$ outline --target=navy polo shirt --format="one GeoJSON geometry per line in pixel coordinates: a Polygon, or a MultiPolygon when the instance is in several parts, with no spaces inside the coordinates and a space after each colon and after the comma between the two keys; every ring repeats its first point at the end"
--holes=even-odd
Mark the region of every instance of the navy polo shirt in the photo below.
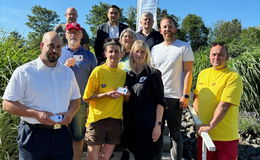
{"type": "MultiPolygon", "coordinates": [[[[73,57],[73,55],[82,55],[83,57],[82,61],[76,61],[76,62],[75,66],[70,67],[73,71],[75,75],[77,82],[79,86],[81,95],[83,95],[85,88],[87,84],[88,79],[92,71],[96,66],[97,65],[97,61],[95,55],[89,51],[81,47],[77,50],[76,51],[72,51],[68,46],[66,46],[62,48],[62,52],[60,57],[59,60],[62,64],[65,64],[66,60],[67,59],[73,57]]],[[[83,100],[80,101],[83,103],[83,100]]]]}
{"type": "Polygon", "coordinates": [[[141,40],[145,41],[148,45],[150,50],[151,50],[153,46],[158,44],[164,41],[163,36],[160,34],[161,33],[153,29],[151,33],[147,36],[146,36],[142,33],[142,29],[141,31],[136,33],[137,40],[141,40]]]}

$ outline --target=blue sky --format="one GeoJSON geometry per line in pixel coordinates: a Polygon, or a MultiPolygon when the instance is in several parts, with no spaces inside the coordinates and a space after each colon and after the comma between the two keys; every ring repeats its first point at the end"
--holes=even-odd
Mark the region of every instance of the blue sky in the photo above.
{"type": "MultiPolygon", "coordinates": [[[[241,21],[243,28],[260,26],[260,0],[250,0],[246,1],[238,0],[220,0],[216,1],[204,0],[159,0],[159,7],[162,9],[167,9],[169,14],[173,14],[183,19],[189,14],[195,14],[202,17],[204,22],[207,27],[212,27],[218,21],[222,20],[229,21],[235,18],[239,19],[241,21]]],[[[137,0],[96,0],[0,0],[0,30],[11,31],[16,30],[25,36],[30,30],[25,24],[28,20],[26,15],[31,14],[31,10],[32,6],[37,5],[56,11],[59,16],[60,16],[61,22],[65,22],[64,11],[69,7],[73,7],[77,8],[79,16],[78,21],[87,31],[90,35],[89,26],[85,25],[86,14],[89,14],[89,11],[93,5],[103,2],[110,4],[115,4],[124,9],[125,13],[130,6],[136,7],[137,0]]]]}

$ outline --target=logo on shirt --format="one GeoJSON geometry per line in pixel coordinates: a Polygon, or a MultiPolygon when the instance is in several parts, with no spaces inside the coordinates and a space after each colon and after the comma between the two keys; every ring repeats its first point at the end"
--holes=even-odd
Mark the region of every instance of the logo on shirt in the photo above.
{"type": "Polygon", "coordinates": [[[141,77],[139,81],[139,83],[140,83],[144,82],[147,78],[148,77],[141,77]]]}
{"type": "Polygon", "coordinates": [[[106,86],[106,84],[101,84],[101,88],[105,88],[106,86]]]}

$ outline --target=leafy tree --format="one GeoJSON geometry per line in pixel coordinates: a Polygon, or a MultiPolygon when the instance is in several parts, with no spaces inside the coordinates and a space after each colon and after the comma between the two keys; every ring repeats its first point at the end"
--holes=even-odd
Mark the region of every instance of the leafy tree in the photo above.
{"type": "Polygon", "coordinates": [[[130,7],[127,12],[126,18],[126,22],[130,28],[134,30],[135,32],[136,26],[136,8],[132,7],[130,7]]]}
{"type": "Polygon", "coordinates": [[[54,26],[60,21],[59,17],[55,11],[49,10],[38,5],[32,7],[32,15],[27,15],[28,17],[28,22],[25,23],[27,26],[33,30],[33,32],[29,32],[28,37],[30,43],[33,48],[36,44],[38,47],[38,45],[41,40],[42,35],[46,32],[53,30],[54,26]]]}
{"type": "Polygon", "coordinates": [[[20,33],[16,31],[13,31],[9,33],[6,39],[8,41],[15,41],[18,43],[15,43],[15,45],[20,47],[20,48],[24,46],[26,41],[24,39],[20,33]]]}
{"type": "Polygon", "coordinates": [[[236,57],[240,55],[241,53],[246,52],[252,52],[257,48],[259,47],[260,41],[260,30],[256,28],[252,27],[249,27],[249,28],[241,30],[240,36],[239,37],[232,40],[228,45],[229,49],[229,53],[231,57],[236,57]]]}
{"type": "Polygon", "coordinates": [[[169,14],[167,10],[165,9],[162,10],[162,9],[158,7],[157,10],[157,20],[158,28],[160,28],[160,21],[163,17],[168,16],[172,17],[172,18],[176,21],[177,25],[176,27],[179,27],[179,24],[180,18],[172,14],[169,14]]]}
{"type": "MultiPolygon", "coordinates": [[[[88,12],[91,12],[87,15],[86,16],[86,22],[84,22],[88,25],[90,25],[90,29],[92,33],[93,36],[97,35],[96,34],[96,27],[99,25],[108,21],[107,14],[107,12],[110,6],[109,4],[100,2],[99,5],[95,5],[91,7],[93,8],[88,12]]],[[[122,15],[121,14],[120,22],[126,22],[126,18],[122,15]]],[[[123,9],[120,9],[120,13],[122,14],[123,13],[123,9]]]]}
{"type": "Polygon", "coordinates": [[[55,11],[49,10],[38,5],[32,7],[32,15],[27,15],[28,17],[29,22],[24,23],[35,32],[42,34],[49,31],[53,30],[54,26],[60,21],[59,17],[55,11]]]}
{"type": "Polygon", "coordinates": [[[207,45],[207,41],[208,39],[209,29],[206,27],[205,26],[203,21],[202,18],[194,14],[188,14],[184,19],[182,22],[181,30],[184,34],[185,32],[185,38],[187,42],[188,40],[191,44],[193,51],[196,51],[200,46],[204,46],[207,45]]]}
{"type": "Polygon", "coordinates": [[[234,19],[230,21],[220,21],[215,25],[214,29],[215,41],[220,41],[228,43],[232,41],[234,39],[238,38],[240,35],[242,26],[240,21],[238,19],[234,19]]]}

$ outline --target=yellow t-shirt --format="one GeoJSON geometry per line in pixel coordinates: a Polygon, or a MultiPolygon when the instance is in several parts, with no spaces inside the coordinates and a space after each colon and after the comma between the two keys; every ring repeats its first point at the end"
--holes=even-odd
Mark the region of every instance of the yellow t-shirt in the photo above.
{"type": "Polygon", "coordinates": [[[198,115],[203,124],[208,124],[211,120],[214,114],[214,112],[219,102],[226,102],[231,103],[230,107],[224,118],[218,123],[216,127],[209,131],[209,134],[212,140],[219,141],[228,141],[235,140],[239,138],[238,131],[238,123],[239,105],[242,92],[243,88],[242,80],[239,74],[227,68],[220,70],[215,70],[211,67],[200,72],[197,82],[196,86],[195,93],[199,97],[198,115]]]}
{"type": "MultiPolygon", "coordinates": [[[[118,68],[112,68],[108,66],[104,63],[103,65],[96,67],[92,72],[89,78],[83,97],[83,99],[87,99],[91,97],[94,93],[103,93],[118,89],[118,87],[123,87],[125,83],[126,77],[126,72],[118,68]]],[[[123,96],[119,96],[121,97],[114,99],[109,97],[105,97],[91,100],[89,102],[89,112],[87,121],[86,125],[87,127],[90,123],[95,122],[99,120],[111,117],[112,118],[118,119],[122,119],[123,117],[122,113],[123,103],[123,96]]]]}

